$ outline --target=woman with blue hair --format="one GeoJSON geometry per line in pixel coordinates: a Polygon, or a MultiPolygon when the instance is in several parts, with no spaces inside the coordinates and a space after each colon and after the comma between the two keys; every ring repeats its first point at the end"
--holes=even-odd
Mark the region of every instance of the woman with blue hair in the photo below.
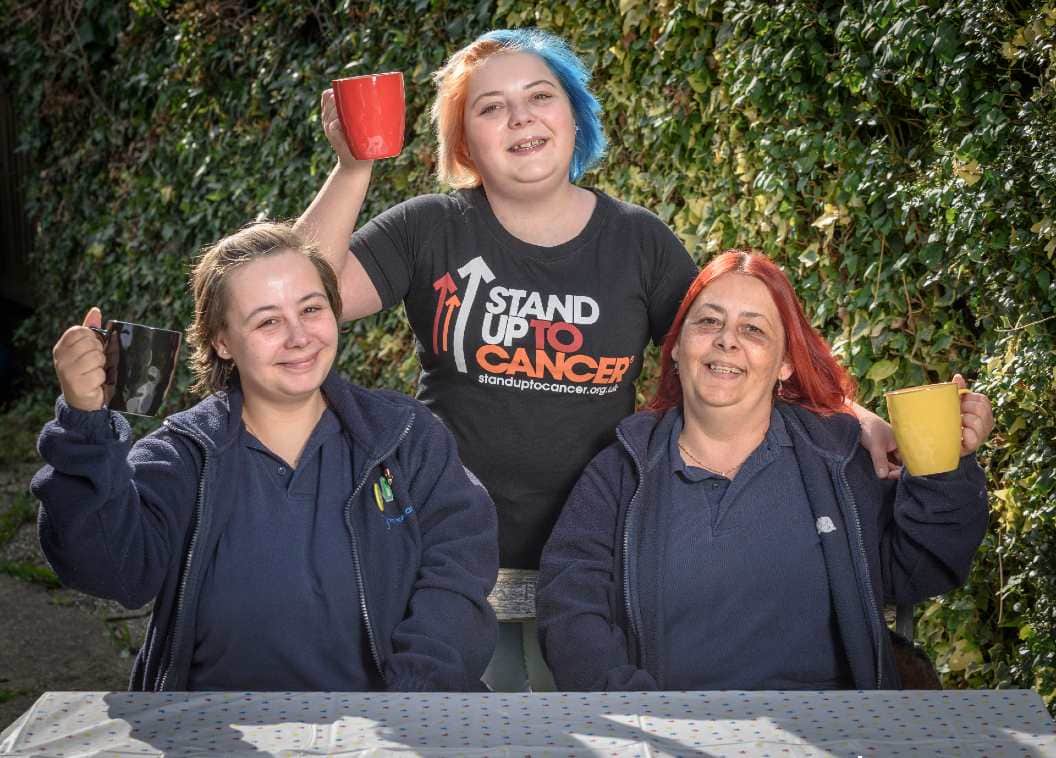
{"type": "MultiPolygon", "coordinates": [[[[677,237],[652,213],[576,183],[603,155],[606,143],[587,69],[562,39],[536,29],[491,31],[454,54],[434,76],[438,91],[431,113],[438,140],[438,178],[456,192],[415,197],[382,213],[352,235],[371,174],[371,163],[354,160],[343,135],[330,89],[322,94],[322,122],[339,162],[296,227],[315,240],[339,274],[346,321],[404,303],[422,367],[418,395],[453,431],[463,460],[487,488],[498,508],[501,567],[534,572],[556,519],[577,477],[594,455],[614,439],[616,424],[635,409],[635,383],[648,340],[661,341],[697,268],[677,237]]],[[[496,690],[546,689],[552,682],[540,655],[533,622],[500,624],[499,648],[484,680],[496,690]]],[[[512,571],[500,571],[499,595],[512,571]]],[[[884,458],[888,441],[875,445],[884,458]]]]}

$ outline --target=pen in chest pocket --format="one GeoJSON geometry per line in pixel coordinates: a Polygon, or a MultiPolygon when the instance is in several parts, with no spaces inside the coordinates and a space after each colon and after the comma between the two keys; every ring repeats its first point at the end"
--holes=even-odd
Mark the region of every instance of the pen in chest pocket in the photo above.
{"type": "Polygon", "coordinates": [[[386,504],[393,502],[394,498],[392,486],[393,478],[390,470],[386,466],[383,470],[383,476],[378,479],[374,484],[373,489],[376,503],[380,511],[384,513],[386,504]]]}

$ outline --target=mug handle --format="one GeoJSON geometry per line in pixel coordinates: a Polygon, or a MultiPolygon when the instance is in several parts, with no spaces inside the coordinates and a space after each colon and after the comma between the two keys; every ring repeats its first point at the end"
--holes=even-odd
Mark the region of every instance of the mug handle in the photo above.
{"type": "MultiPolygon", "coordinates": [[[[116,384],[116,367],[112,360],[112,356],[107,350],[106,363],[104,368],[105,374],[104,386],[110,388],[106,400],[107,406],[113,394],[113,388],[116,384]]],[[[108,347],[110,336],[113,330],[89,326],[88,328],[94,333],[104,347],[108,347]]]]}

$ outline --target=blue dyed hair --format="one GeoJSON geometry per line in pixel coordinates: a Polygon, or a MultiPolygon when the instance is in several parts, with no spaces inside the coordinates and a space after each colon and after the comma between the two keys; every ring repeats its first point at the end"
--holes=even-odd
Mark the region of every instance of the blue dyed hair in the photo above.
{"type": "Polygon", "coordinates": [[[482,35],[469,45],[455,53],[434,76],[438,86],[438,94],[431,111],[438,138],[438,173],[441,181],[456,187],[476,186],[480,180],[465,149],[462,116],[470,74],[491,55],[500,52],[525,52],[538,55],[554,74],[568,96],[577,130],[569,172],[569,179],[574,182],[603,157],[607,144],[600,118],[601,106],[589,88],[590,72],[562,38],[535,28],[493,30],[482,35]]]}

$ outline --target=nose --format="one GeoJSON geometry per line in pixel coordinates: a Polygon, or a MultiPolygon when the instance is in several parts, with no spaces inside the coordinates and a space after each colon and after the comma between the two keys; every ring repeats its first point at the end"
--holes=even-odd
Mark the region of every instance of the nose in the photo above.
{"type": "Polygon", "coordinates": [[[715,345],[719,348],[725,351],[735,350],[739,349],[739,342],[735,326],[731,324],[727,323],[718,334],[715,340],[715,345]]]}
{"type": "Polygon", "coordinates": [[[534,118],[528,105],[522,102],[511,103],[508,111],[509,115],[509,120],[508,124],[511,128],[523,126],[534,122],[534,118]]]}
{"type": "Polygon", "coordinates": [[[308,343],[308,336],[307,331],[299,319],[293,319],[288,322],[289,326],[286,337],[286,345],[289,347],[301,347],[308,343]]]}

